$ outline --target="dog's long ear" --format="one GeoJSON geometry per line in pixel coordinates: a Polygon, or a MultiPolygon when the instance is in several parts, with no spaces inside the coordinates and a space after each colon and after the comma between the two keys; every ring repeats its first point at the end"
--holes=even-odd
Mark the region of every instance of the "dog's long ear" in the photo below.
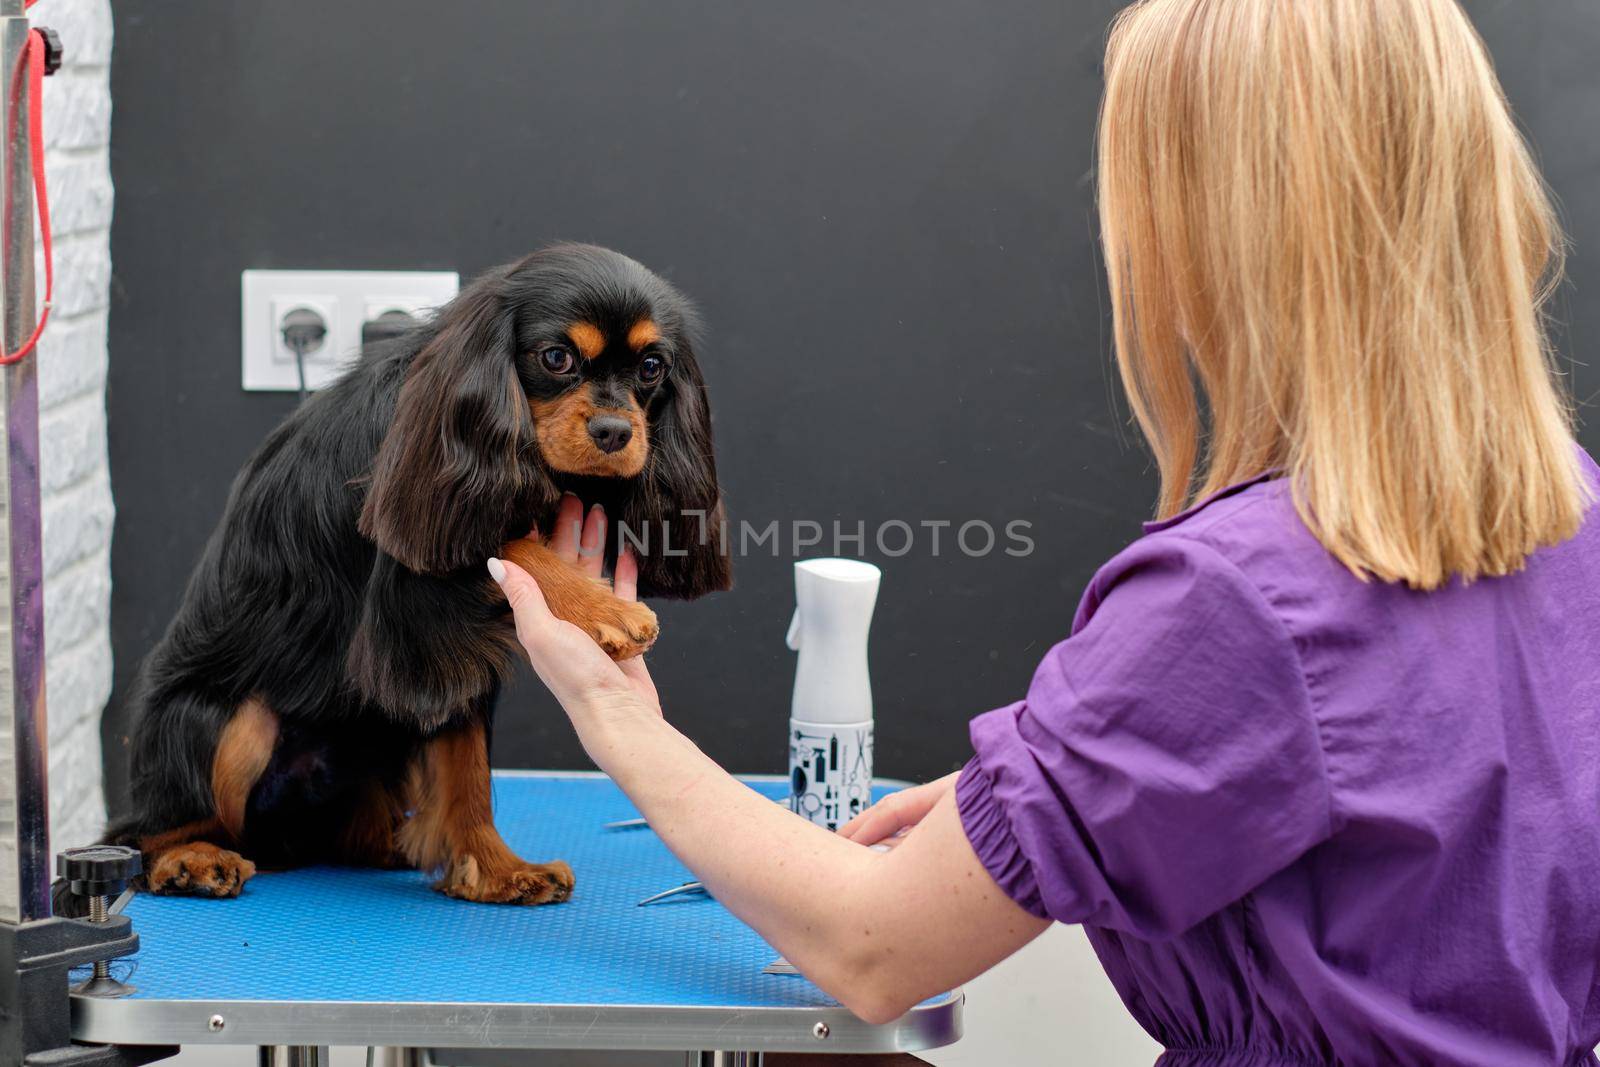
{"type": "Polygon", "coordinates": [[[514,327],[502,293],[506,271],[497,271],[480,280],[440,311],[435,332],[411,362],[399,394],[393,421],[375,456],[370,485],[358,523],[360,532],[406,567],[418,573],[437,574],[480,564],[508,537],[527,532],[515,529],[556,493],[539,464],[531,413],[517,374],[514,327]]]}
{"type": "Polygon", "coordinates": [[[725,526],[726,519],[716,472],[709,407],[705,385],[692,350],[685,346],[679,353],[671,374],[671,392],[662,399],[663,406],[650,419],[650,457],[623,509],[626,534],[639,559],[639,594],[646,596],[688,599],[732,587],[732,579],[725,526]]]}

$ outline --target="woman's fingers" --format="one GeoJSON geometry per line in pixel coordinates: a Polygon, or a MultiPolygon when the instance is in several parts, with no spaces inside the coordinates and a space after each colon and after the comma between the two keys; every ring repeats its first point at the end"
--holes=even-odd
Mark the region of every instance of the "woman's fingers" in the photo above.
{"type": "Polygon", "coordinates": [[[620,599],[627,601],[637,601],[638,564],[631,547],[623,546],[619,551],[614,577],[614,594],[620,599]]]}
{"type": "Polygon", "coordinates": [[[567,494],[561,499],[549,543],[550,550],[569,562],[576,562],[579,558],[581,536],[585,523],[582,502],[576,495],[567,494]]]}
{"type": "MultiPolygon", "coordinates": [[[[555,662],[550,653],[579,631],[572,631],[551,613],[536,580],[514,564],[492,558],[488,565],[491,574],[500,585],[515,614],[518,638],[542,678],[549,671],[553,676],[545,679],[555,690],[568,672],[555,662]]],[[[596,505],[585,514],[578,498],[568,493],[560,503],[549,545],[560,558],[576,564],[584,573],[599,580],[603,576],[607,523],[603,507],[596,505]]],[[[660,712],[654,686],[641,657],[634,657],[613,666],[607,657],[602,674],[613,674],[619,670],[631,688],[660,712]]],[[[632,552],[625,549],[619,557],[613,583],[615,595],[626,601],[636,600],[638,567],[632,552]]]]}
{"type": "Polygon", "coordinates": [[[600,505],[596,503],[589,511],[584,521],[578,551],[577,562],[580,570],[594,578],[600,578],[603,571],[607,522],[605,512],[600,505]]]}
{"type": "Polygon", "coordinates": [[[905,826],[915,822],[920,817],[913,812],[908,794],[915,790],[905,790],[888,796],[876,803],[841,827],[838,832],[840,836],[863,845],[873,845],[889,837],[905,826]]]}
{"type": "Polygon", "coordinates": [[[580,498],[571,494],[565,494],[560,503],[549,545],[555,554],[569,563],[576,563],[583,572],[594,578],[600,578],[603,572],[607,529],[607,518],[602,507],[596,504],[585,513],[580,498]]]}
{"type": "Polygon", "coordinates": [[[556,621],[536,580],[516,564],[496,558],[487,560],[487,568],[492,577],[500,586],[513,612],[519,641],[531,651],[530,642],[537,640],[538,636],[556,621]]]}
{"type": "Polygon", "coordinates": [[[950,775],[943,778],[906,789],[889,795],[840,827],[838,833],[847,839],[869,846],[885,841],[901,830],[916,825],[954,785],[957,775],[950,775]]]}
{"type": "Polygon", "coordinates": [[[487,568],[508,600],[515,618],[517,636],[537,674],[571,712],[569,701],[581,700],[599,691],[626,692],[633,689],[611,660],[589,636],[575,626],[556,617],[549,609],[537,581],[514,563],[491,558],[487,568]]]}

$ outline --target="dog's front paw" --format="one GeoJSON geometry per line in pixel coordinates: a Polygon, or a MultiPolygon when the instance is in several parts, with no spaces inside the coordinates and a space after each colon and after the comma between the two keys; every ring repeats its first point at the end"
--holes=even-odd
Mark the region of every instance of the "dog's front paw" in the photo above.
{"type": "Polygon", "coordinates": [[[193,842],[168,849],[155,857],[144,877],[149,891],[156,894],[232,898],[238,896],[243,886],[257,871],[254,863],[235,852],[204,842],[193,842]]]}
{"type": "Polygon", "coordinates": [[[659,635],[659,625],[654,612],[642,603],[613,599],[590,619],[589,633],[613,660],[625,660],[642,654],[652,646],[659,635]]]}
{"type": "Polygon", "coordinates": [[[437,888],[449,896],[474,902],[531,905],[565,902],[570,896],[574,885],[574,876],[568,864],[559,860],[543,864],[530,864],[519,861],[495,867],[482,863],[474,855],[466,854],[453,859],[437,888]]]}

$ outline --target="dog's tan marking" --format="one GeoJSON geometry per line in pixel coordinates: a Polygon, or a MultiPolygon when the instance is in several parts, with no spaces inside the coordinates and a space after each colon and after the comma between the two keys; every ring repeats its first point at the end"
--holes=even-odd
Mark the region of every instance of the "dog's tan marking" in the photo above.
{"type": "Polygon", "coordinates": [[[636,322],[631,328],[627,337],[627,342],[629,346],[635,353],[639,352],[647,346],[660,340],[662,335],[660,329],[652,319],[644,318],[636,322]]]}
{"type": "Polygon", "coordinates": [[[223,845],[239,841],[242,834],[248,797],[269,761],[278,737],[278,718],[259,699],[251,698],[240,705],[221,731],[213,758],[211,781],[214,816],[142,838],[137,842],[143,855],[144,883],[153,894],[181,894],[224,898],[238,896],[244,883],[257,872],[254,863],[223,845]]]}
{"type": "Polygon", "coordinates": [[[562,861],[534,865],[521,860],[503,842],[493,824],[486,737],[481,722],[445,729],[426,743],[409,775],[409,801],[414,813],[401,829],[397,840],[406,858],[421,869],[443,872],[435,887],[448,895],[472,901],[531,905],[562,902],[569,897],[574,883],[570,867],[562,861]]]}
{"type": "Polygon", "coordinates": [[[641,603],[622,600],[615,596],[608,584],[591,578],[538,540],[521,539],[502,546],[500,554],[524,569],[538,581],[552,613],[584,630],[614,659],[623,660],[641,654],[653,644],[660,631],[654,612],[641,603]]]}
{"type": "Polygon", "coordinates": [[[605,335],[600,329],[591,323],[580,321],[572,324],[566,332],[584,359],[592,360],[598,357],[604,350],[606,343],[605,335]]]}
{"type": "Polygon", "coordinates": [[[270,759],[278,737],[278,718],[259,699],[251,698],[240,705],[221,733],[214,756],[211,779],[214,806],[218,821],[236,841],[242,834],[248,798],[270,759]]]}
{"type": "Polygon", "coordinates": [[[598,409],[587,389],[577,388],[550,401],[530,401],[540,451],[549,467],[567,473],[611,477],[633,477],[641,472],[648,456],[648,428],[643,412],[634,401],[625,409],[598,409]],[[601,452],[588,433],[588,420],[600,413],[619,415],[628,419],[632,428],[632,437],[625,447],[613,453],[601,452]]]}

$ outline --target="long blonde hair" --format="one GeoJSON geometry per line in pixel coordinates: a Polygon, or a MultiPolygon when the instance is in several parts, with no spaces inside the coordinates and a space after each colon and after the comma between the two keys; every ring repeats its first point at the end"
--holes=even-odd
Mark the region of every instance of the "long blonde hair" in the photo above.
{"type": "Polygon", "coordinates": [[[1290,478],[1299,514],[1327,549],[1356,573],[1423,588],[1520,570],[1531,551],[1574,535],[1590,500],[1540,312],[1560,273],[1563,239],[1542,179],[1512,119],[1484,46],[1454,0],[1143,0],[1121,13],[1110,36],[1099,138],[1100,213],[1120,370],[1130,403],[1161,468],[1160,515],[1168,516],[1225,485],[1277,468],[1290,478]]]}

